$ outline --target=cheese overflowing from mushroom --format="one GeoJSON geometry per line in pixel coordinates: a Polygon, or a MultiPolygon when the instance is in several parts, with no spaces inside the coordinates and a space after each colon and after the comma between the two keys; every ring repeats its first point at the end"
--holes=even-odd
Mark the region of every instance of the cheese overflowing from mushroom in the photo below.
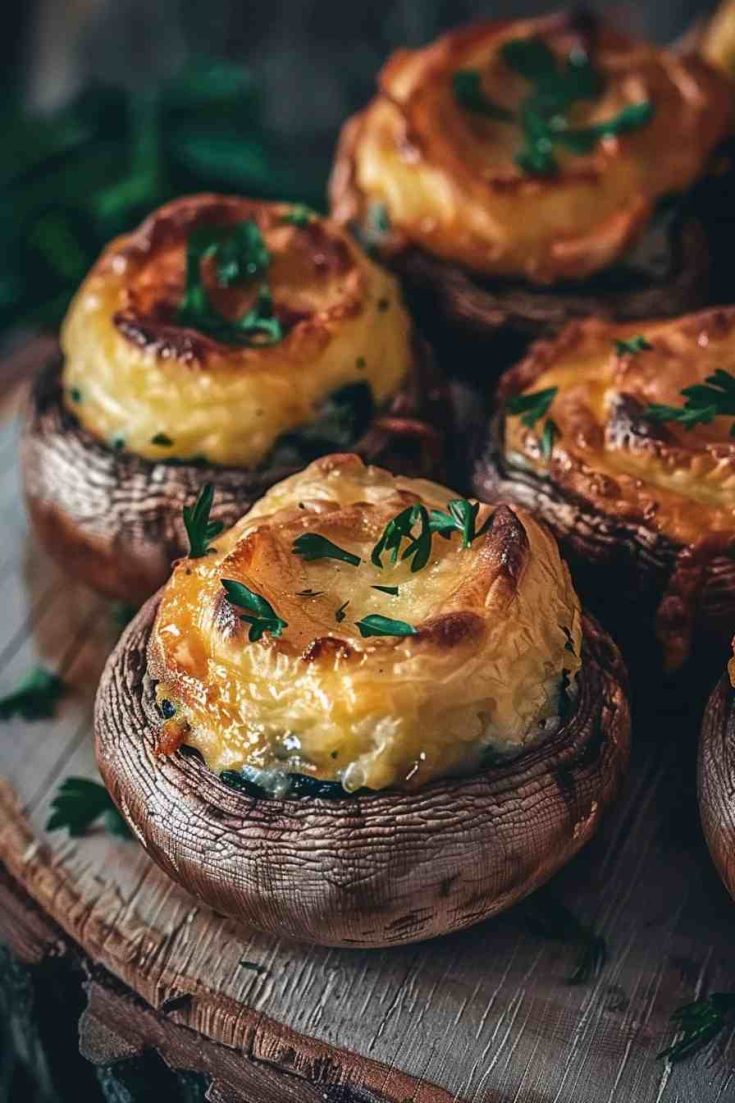
{"type": "Polygon", "coordinates": [[[317,425],[331,397],[350,387],[367,390],[368,400],[379,407],[398,391],[412,363],[410,323],[394,279],[370,261],[341,228],[299,207],[203,194],[173,202],[151,215],[137,231],[113,241],[90,272],[71,306],[62,331],[64,400],[84,428],[110,447],[121,447],[149,459],[195,459],[252,469],[266,462],[275,445],[292,433],[317,425]]]}
{"type": "Polygon", "coordinates": [[[538,19],[486,23],[452,32],[423,49],[395,53],[381,73],[377,98],[343,132],[332,182],[333,210],[339,221],[359,223],[367,232],[382,231],[386,250],[413,246],[486,276],[521,277],[541,284],[589,276],[616,261],[645,226],[659,198],[686,189],[702,174],[708,155],[729,129],[731,83],[699,57],[670,53],[620,34],[589,16],[560,15],[538,19]]]}
{"type": "Polygon", "coordinates": [[[592,319],[570,325],[553,341],[537,345],[526,360],[504,376],[500,397],[505,406],[504,452],[507,463],[536,471],[608,515],[641,522],[681,544],[732,539],[735,528],[735,309],[714,309],[671,321],[616,325],[592,319]],[[541,443],[549,421],[552,425],[548,450],[541,443]]]}
{"type": "Polygon", "coordinates": [[[180,560],[162,595],[148,650],[148,663],[163,710],[186,743],[198,749],[214,772],[245,770],[250,777],[301,775],[340,783],[347,791],[419,786],[436,777],[475,771],[492,751],[508,753],[557,730],[581,662],[580,606],[553,537],[525,511],[470,503],[447,508],[454,495],[441,485],[394,476],[349,454],[325,457],[272,488],[205,558],[180,560]],[[438,527],[428,533],[427,517],[438,527]]]}

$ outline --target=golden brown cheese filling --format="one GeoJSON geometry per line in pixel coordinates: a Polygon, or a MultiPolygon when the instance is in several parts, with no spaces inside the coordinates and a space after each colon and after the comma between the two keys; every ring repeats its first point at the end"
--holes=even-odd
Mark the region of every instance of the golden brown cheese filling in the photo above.
{"type": "Polygon", "coordinates": [[[547,474],[557,484],[587,500],[604,513],[636,520],[682,544],[735,536],[735,441],[732,434],[735,412],[735,309],[711,310],[679,319],[621,326],[593,319],[569,326],[556,340],[536,346],[526,361],[507,374],[500,388],[505,404],[505,460],[547,474]],[[547,422],[553,422],[550,457],[541,444],[547,422]],[[525,396],[526,413],[508,414],[513,408],[519,394],[525,396]]]}
{"type": "Polygon", "coordinates": [[[645,225],[659,197],[688,188],[702,173],[708,154],[729,129],[731,84],[699,57],[670,53],[634,40],[593,19],[560,15],[541,19],[485,23],[448,34],[426,48],[395,53],[380,75],[378,97],[344,129],[332,184],[333,211],[340,221],[369,225],[381,211],[387,249],[412,245],[488,276],[521,277],[540,283],[585,277],[615,262],[645,225]]]}
{"type": "Polygon", "coordinates": [[[397,786],[416,787],[435,777],[476,770],[490,750],[510,752],[557,729],[567,693],[573,690],[581,659],[580,606],[553,537],[524,511],[501,506],[448,505],[454,496],[441,485],[391,475],[350,455],[335,455],[318,461],[272,488],[205,558],[180,560],[163,592],[149,647],[149,671],[158,682],[157,695],[187,744],[197,748],[213,771],[248,770],[249,776],[298,774],[339,782],[349,791],[397,786]],[[445,532],[424,527],[429,518],[445,532]]]}
{"type": "Polygon", "coordinates": [[[212,463],[248,467],[260,466],[282,436],[316,421],[329,396],[349,385],[365,383],[379,406],[398,391],[412,362],[410,323],[393,278],[372,263],[343,231],[328,221],[290,205],[203,194],[173,202],[154,213],[137,231],[113,241],[91,271],[71,305],[62,333],[64,399],[84,427],[110,447],[122,447],[150,459],[204,459],[212,463]]]}

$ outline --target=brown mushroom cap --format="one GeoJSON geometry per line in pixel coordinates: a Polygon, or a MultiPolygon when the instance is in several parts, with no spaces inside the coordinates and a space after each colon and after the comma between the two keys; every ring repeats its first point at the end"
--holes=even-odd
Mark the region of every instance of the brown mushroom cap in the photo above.
{"type": "Polygon", "coordinates": [[[552,331],[574,318],[594,314],[624,321],[697,309],[707,301],[712,248],[722,236],[707,175],[709,154],[728,134],[731,95],[728,82],[694,55],[671,54],[617,33],[602,21],[562,14],[536,19],[488,22],[456,30],[417,51],[399,51],[384,68],[375,100],[343,126],[329,190],[335,220],[354,226],[398,272],[427,334],[436,343],[445,329],[468,340],[467,350],[446,360],[453,369],[485,378],[498,372],[498,360],[518,354],[520,341],[552,331]],[[601,100],[574,107],[577,123],[587,111],[598,123],[631,95],[654,104],[654,118],[639,130],[601,143],[586,156],[560,154],[557,172],[544,177],[524,175],[513,160],[522,143],[516,123],[489,118],[461,107],[452,91],[456,73],[475,73],[491,101],[513,111],[527,86],[502,62],[502,44],[538,36],[561,58],[576,48],[589,53],[605,80],[601,100]],[[659,198],[676,193],[688,195],[676,216],[655,208],[659,198]]]}
{"type": "MultiPolygon", "coordinates": [[[[171,561],[185,552],[187,545],[181,508],[192,502],[205,481],[216,488],[212,517],[230,526],[275,483],[303,466],[266,465],[254,470],[183,462],[151,461],[124,451],[112,451],[83,428],[63,402],[60,380],[61,364],[58,358],[49,362],[36,379],[27,408],[21,447],[24,490],[31,518],[40,541],[66,570],[106,596],[138,604],[152,594],[169,576],[171,561]]],[[[444,441],[449,422],[447,393],[426,346],[416,341],[413,366],[403,386],[384,410],[378,412],[354,450],[368,462],[417,476],[443,477],[444,441]]]]}
{"type": "Polygon", "coordinates": [[[735,704],[733,688],[728,677],[723,675],[711,695],[704,714],[699,750],[698,791],[701,817],[704,832],[711,855],[719,874],[731,895],[735,897],[735,766],[735,704]]]}
{"type": "Polygon", "coordinates": [[[618,636],[628,628],[654,622],[668,668],[675,669],[687,658],[693,637],[709,638],[718,646],[731,637],[735,606],[735,522],[729,485],[735,459],[727,418],[692,429],[653,420],[646,414],[650,402],[682,406],[681,388],[704,381],[714,369],[730,362],[735,316],[730,308],[705,311],[671,321],[649,321],[638,328],[591,319],[568,326],[555,340],[536,344],[526,358],[503,376],[498,393],[503,408],[511,397],[555,389],[548,413],[556,425],[553,453],[547,463],[539,449],[542,419],[532,429],[502,410],[479,431],[471,479],[474,492],[486,500],[509,500],[535,511],[554,531],[570,561],[575,582],[585,601],[618,636]],[[632,355],[616,344],[641,333],[648,346],[632,355]]]}
{"type": "Polygon", "coordinates": [[[154,753],[160,720],[146,663],[146,650],[157,607],[154,597],[129,625],[110,658],[100,684],[95,710],[96,750],[100,771],[117,805],[152,858],[175,879],[215,909],[262,930],[327,945],[382,946],[423,940],[471,925],[502,910],[549,878],[587,842],[617,790],[628,757],[629,721],[625,670],[615,645],[593,620],[586,618],[580,691],[573,714],[557,733],[515,759],[467,778],[438,781],[414,793],[391,792],[340,799],[256,799],[228,787],[197,758],[179,751],[162,759],[154,753]]]}

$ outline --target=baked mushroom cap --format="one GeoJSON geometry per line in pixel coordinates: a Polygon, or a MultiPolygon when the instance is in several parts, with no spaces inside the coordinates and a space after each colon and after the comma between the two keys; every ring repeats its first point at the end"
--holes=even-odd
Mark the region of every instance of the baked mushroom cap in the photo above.
{"type": "Polygon", "coordinates": [[[64,401],[83,427],[102,443],[150,459],[196,460],[253,470],[267,462],[287,434],[314,425],[331,395],[348,386],[364,388],[378,409],[399,391],[412,365],[411,325],[394,278],[374,264],[336,224],[291,205],[215,195],[199,195],[173,201],[153,213],[136,231],[112,241],[90,272],[72,303],[62,329],[64,401]]]}
{"type": "Polygon", "coordinates": [[[704,714],[699,749],[698,784],[699,803],[703,829],[713,861],[730,894],[735,898],[735,803],[733,799],[735,772],[735,703],[733,685],[735,662],[731,659],[728,674],[720,679],[707,704],[704,714]]]}
{"type": "Polygon", "coordinates": [[[166,871],[217,910],[264,930],[330,945],[381,946],[424,939],[469,925],[508,906],[552,875],[589,838],[616,791],[628,754],[629,724],[625,671],[615,646],[593,620],[584,620],[552,540],[530,517],[509,508],[449,511],[443,488],[366,468],[355,456],[334,456],[276,487],[206,558],[179,563],[170,582],[134,619],[107,664],[95,710],[97,758],[106,784],[140,841],[166,871]],[[398,545],[397,564],[390,565],[395,527],[379,554],[387,564],[377,568],[370,553],[385,523],[420,505],[461,521],[461,529],[435,528],[428,560],[410,570],[424,547],[419,515],[398,545]],[[379,573],[387,590],[375,591],[372,576],[379,573]]]}
{"type": "Polygon", "coordinates": [[[216,485],[214,518],[229,526],[273,484],[316,456],[350,446],[370,461],[422,475],[441,475],[448,418],[446,394],[426,346],[415,337],[393,278],[373,264],[341,229],[299,207],[211,195],[179,199],[156,212],[136,231],[112,243],[92,270],[71,307],[63,330],[63,361],[49,364],[34,386],[23,438],[24,482],[31,515],[41,539],[62,564],[106,595],[140,603],[168,578],[171,561],[187,548],[181,512],[206,481],[216,485]]]}
{"type": "Polygon", "coordinates": [[[658,633],[669,666],[676,667],[686,658],[695,630],[729,639],[735,607],[735,443],[731,434],[735,380],[728,369],[734,350],[735,312],[731,308],[706,311],[676,320],[621,326],[593,319],[569,326],[554,340],[537,344],[526,359],[503,376],[499,390],[499,411],[478,447],[473,482],[476,493],[491,498],[507,498],[537,511],[551,526],[579,568],[574,578],[590,575],[591,588],[600,589],[599,565],[621,570],[620,589],[638,598],[646,593],[655,601],[658,633]]]}
{"type": "MultiPolygon", "coordinates": [[[[189,549],[182,508],[191,506],[205,482],[215,487],[211,518],[228,528],[274,483],[300,469],[304,461],[323,451],[326,443],[320,436],[294,436],[272,462],[252,470],[208,464],[202,461],[149,460],[129,452],[109,449],[82,426],[63,400],[60,361],[51,360],[34,381],[23,426],[21,464],[26,502],[36,534],[50,554],[69,572],[105,596],[139,605],[169,577],[172,562],[189,549]]],[[[382,410],[373,410],[364,421],[359,406],[351,413],[349,387],[346,392],[347,405],[330,404],[338,416],[327,429],[338,432],[346,445],[356,429],[355,449],[366,461],[417,476],[440,477],[444,474],[446,436],[449,429],[448,394],[427,347],[416,339],[410,371],[399,391],[382,410]]]]}
{"type": "Polygon", "coordinates": [[[170,746],[170,733],[198,750],[214,772],[237,771],[276,791],[294,774],[341,784],[347,791],[421,786],[440,775],[473,772],[489,755],[514,753],[558,727],[574,692],[580,660],[580,607],[552,536],[524,512],[466,502],[443,487],[367,466],[355,454],[325,457],[271,489],[231,531],[216,540],[210,556],[179,561],[162,593],[148,653],[148,667],[173,718],[162,732],[162,746],[170,746]]]}
{"type": "Polygon", "coordinates": [[[485,23],[448,34],[426,48],[395,53],[380,75],[378,96],[344,129],[330,190],[335,218],[368,230],[387,254],[414,248],[484,277],[520,278],[539,286],[588,277],[615,263],[641,233],[661,196],[686,190],[701,176],[709,154],[730,128],[732,85],[697,55],[675,55],[621,34],[595,19],[558,15],[547,18],[485,23]]]}

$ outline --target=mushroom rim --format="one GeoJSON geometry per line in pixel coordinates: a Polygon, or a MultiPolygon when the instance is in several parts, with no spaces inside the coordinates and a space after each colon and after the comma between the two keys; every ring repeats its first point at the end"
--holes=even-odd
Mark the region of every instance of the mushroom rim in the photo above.
{"type": "MultiPolygon", "coordinates": [[[[528,508],[550,527],[566,554],[572,558],[572,576],[589,599],[581,573],[597,572],[604,567],[617,572],[624,582],[635,579],[639,589],[653,587],[656,596],[654,616],[657,638],[664,649],[668,670],[676,670],[688,659],[695,634],[703,633],[730,639],[735,611],[735,537],[705,538],[701,544],[683,543],[651,526],[641,512],[628,516],[601,509],[596,503],[554,480],[552,472],[544,473],[509,462],[504,452],[504,413],[501,406],[476,432],[470,447],[471,462],[468,475],[472,492],[485,501],[503,500],[528,508]],[[687,594],[687,586],[694,568],[700,571],[697,581],[687,594]]],[[[499,395],[502,399],[513,392],[503,389],[501,380],[499,395]]]]}
{"type": "Polygon", "coordinates": [[[714,865],[721,879],[731,896],[735,899],[735,801],[731,798],[735,779],[735,692],[727,675],[722,674],[707,701],[703,715],[698,753],[697,790],[703,833],[714,865]]]}
{"type": "MultiPolygon", "coordinates": [[[[604,281],[626,261],[626,253],[614,264],[586,279],[537,285],[529,281],[488,276],[438,256],[412,243],[405,232],[391,228],[380,239],[369,243],[380,259],[406,283],[434,293],[446,318],[474,333],[493,333],[507,327],[531,337],[556,329],[575,319],[597,314],[623,322],[678,315],[703,307],[707,301],[711,270],[710,221],[696,211],[696,196],[708,177],[705,173],[682,198],[682,207],[667,232],[671,261],[666,277],[636,289],[605,288],[604,281]]],[[[367,107],[350,117],[343,125],[337,143],[328,188],[331,217],[349,227],[360,242],[369,231],[365,225],[368,214],[365,198],[354,177],[355,152],[367,107]]],[[[657,215],[657,206],[642,233],[643,241],[650,234],[657,215]]]]}
{"type": "Polygon", "coordinates": [[[514,903],[557,871],[593,835],[600,818],[616,794],[628,760],[630,732],[627,672],[615,643],[593,619],[584,615],[583,664],[576,706],[558,732],[503,764],[463,777],[437,779],[410,793],[394,790],[333,800],[319,797],[256,798],[229,787],[197,757],[176,752],[167,758],[155,757],[155,737],[160,721],[146,664],[146,649],[160,597],[155,594],[127,627],[106,665],[95,702],[95,745],[99,770],[117,806],[150,856],[189,891],[218,910],[262,929],[325,945],[382,946],[434,937],[479,921],[514,903]],[[502,820],[525,784],[532,809],[526,826],[530,858],[487,855],[487,837],[495,816],[502,820]],[[472,897],[473,911],[460,915],[453,888],[442,888],[454,878],[471,877],[466,865],[485,857],[491,868],[480,876],[501,879],[501,892],[483,890],[472,897]],[[418,929],[393,934],[384,914],[394,908],[395,882],[410,882],[409,898],[430,902],[418,929]],[[288,875],[302,861],[325,895],[312,915],[300,905],[288,875]],[[371,884],[366,915],[343,883],[371,884]],[[425,885],[430,871],[449,860],[456,872],[434,887],[425,885]],[[376,865],[376,844],[391,837],[390,858],[376,865]],[[544,814],[533,815],[535,801],[543,804],[544,814]],[[379,932],[358,929],[376,921],[379,932]],[[225,860],[221,869],[212,857],[214,853],[225,860]],[[447,857],[445,846],[451,842],[455,853],[447,857]],[[558,815],[548,816],[549,799],[558,815]]]}
{"type": "MultiPolygon", "coordinates": [[[[37,374],[25,405],[21,442],[21,468],[25,501],[39,540],[63,568],[109,598],[139,603],[146,599],[169,577],[171,561],[187,551],[181,507],[191,504],[203,483],[211,482],[216,490],[212,517],[231,527],[274,484],[302,469],[303,463],[250,469],[159,459],[153,460],[105,446],[80,425],[63,402],[61,383],[62,360],[57,352],[37,374]]],[[[375,416],[354,449],[365,461],[418,477],[444,480],[449,450],[448,389],[428,345],[416,335],[413,361],[402,388],[391,400],[391,407],[375,416]]]]}

